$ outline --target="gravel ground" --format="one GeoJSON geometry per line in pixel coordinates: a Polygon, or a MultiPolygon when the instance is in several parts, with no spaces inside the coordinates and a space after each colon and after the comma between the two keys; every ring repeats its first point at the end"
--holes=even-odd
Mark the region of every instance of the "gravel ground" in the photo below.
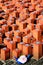
{"type": "MultiPolygon", "coordinates": [[[[41,58],[41,59],[37,61],[35,59],[31,59],[26,63],[22,65],[43,65],[43,58],[41,58]]],[[[11,59],[5,61],[1,60],[0,61],[0,65],[18,65],[15,60],[11,59]]]]}

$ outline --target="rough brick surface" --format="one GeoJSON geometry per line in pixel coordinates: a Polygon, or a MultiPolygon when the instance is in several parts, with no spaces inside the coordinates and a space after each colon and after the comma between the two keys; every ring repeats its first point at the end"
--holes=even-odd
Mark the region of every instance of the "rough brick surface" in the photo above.
{"type": "Polygon", "coordinates": [[[11,59],[15,57],[13,56],[18,57],[19,57],[21,53],[22,54],[26,55],[30,54],[34,56],[33,57],[37,60],[43,56],[43,0],[0,0],[0,58],[4,60],[9,59],[7,57],[11,58],[11,59]],[[6,47],[6,49],[2,49],[5,47],[6,47]],[[38,43],[39,41],[40,43],[41,44],[38,43]],[[10,56],[9,54],[10,52],[10,56]]]}

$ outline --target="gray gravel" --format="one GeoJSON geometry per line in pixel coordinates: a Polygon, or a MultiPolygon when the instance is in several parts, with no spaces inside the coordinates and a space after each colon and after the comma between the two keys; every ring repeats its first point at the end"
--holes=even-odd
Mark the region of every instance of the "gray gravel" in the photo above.
{"type": "MultiPolygon", "coordinates": [[[[43,58],[41,58],[41,59],[37,61],[35,59],[31,59],[26,63],[22,65],[43,65],[43,58]]],[[[0,65],[18,65],[15,60],[11,59],[4,61],[0,60],[0,65]]],[[[21,65],[21,64],[20,63],[20,65],[21,65]]]]}

